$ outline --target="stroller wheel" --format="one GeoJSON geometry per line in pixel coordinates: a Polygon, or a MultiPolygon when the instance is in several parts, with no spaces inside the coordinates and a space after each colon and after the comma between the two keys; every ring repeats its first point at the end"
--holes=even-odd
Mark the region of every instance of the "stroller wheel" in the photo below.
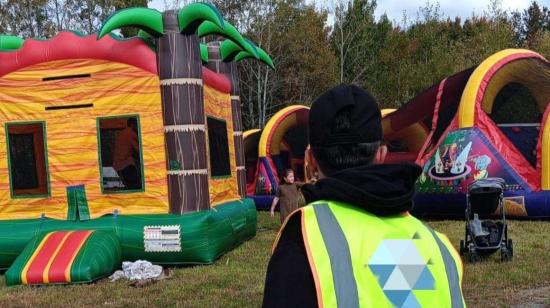
{"type": "Polygon", "coordinates": [[[513,244],[512,239],[508,239],[507,244],[507,246],[510,256],[511,259],[513,256],[513,244]]]}
{"type": "Polygon", "coordinates": [[[468,254],[468,261],[472,263],[475,263],[480,261],[480,256],[474,251],[475,252],[470,251],[468,254]]]}
{"type": "Polygon", "coordinates": [[[508,248],[507,247],[503,247],[502,249],[501,247],[501,262],[506,262],[511,260],[512,258],[512,254],[508,248]]]}
{"type": "Polygon", "coordinates": [[[464,255],[465,251],[466,252],[464,240],[460,240],[460,245],[459,249],[460,248],[459,252],[461,256],[464,255]]]}

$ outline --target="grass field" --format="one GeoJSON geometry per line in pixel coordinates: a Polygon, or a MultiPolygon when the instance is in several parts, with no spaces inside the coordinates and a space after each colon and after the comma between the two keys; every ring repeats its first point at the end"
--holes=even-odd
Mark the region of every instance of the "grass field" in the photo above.
{"type": "MultiPolygon", "coordinates": [[[[221,258],[213,265],[173,269],[171,278],[142,288],[131,287],[124,281],[111,282],[103,280],[91,285],[56,286],[42,287],[17,287],[7,288],[4,283],[4,277],[0,275],[0,307],[190,307],[257,307],[261,304],[265,271],[270,254],[271,246],[279,226],[279,218],[271,219],[267,213],[263,212],[258,215],[258,231],[257,236],[221,258]]],[[[546,307],[550,306],[550,222],[510,221],[510,236],[514,241],[514,260],[510,263],[501,264],[497,254],[481,264],[465,264],[465,276],[463,288],[467,304],[471,307],[546,307]]],[[[446,233],[456,247],[463,234],[463,221],[428,221],[430,225],[436,229],[446,233]]]]}

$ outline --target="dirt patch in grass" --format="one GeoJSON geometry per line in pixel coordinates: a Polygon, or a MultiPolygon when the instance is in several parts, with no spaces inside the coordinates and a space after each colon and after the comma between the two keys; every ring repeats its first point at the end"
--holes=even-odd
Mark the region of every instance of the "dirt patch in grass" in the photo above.
{"type": "Polygon", "coordinates": [[[545,287],[535,288],[523,290],[517,292],[517,296],[514,300],[513,298],[511,307],[533,308],[550,307],[550,286],[545,287]]]}
{"type": "MultiPolygon", "coordinates": [[[[212,265],[181,268],[175,268],[170,278],[142,288],[130,287],[127,282],[119,281],[112,283],[104,280],[88,285],[55,286],[41,287],[5,287],[4,276],[0,276],[0,307],[132,307],[260,307],[262,300],[265,272],[271,251],[271,247],[279,227],[279,218],[270,219],[268,213],[262,212],[259,214],[258,232],[256,237],[223,256],[212,265]]],[[[465,264],[463,288],[466,301],[469,307],[526,307],[550,307],[550,279],[550,222],[510,221],[510,236],[514,241],[515,254],[513,262],[501,263],[497,254],[482,263],[465,264]]],[[[463,235],[464,221],[427,221],[433,228],[446,233],[456,248],[463,235]]]]}

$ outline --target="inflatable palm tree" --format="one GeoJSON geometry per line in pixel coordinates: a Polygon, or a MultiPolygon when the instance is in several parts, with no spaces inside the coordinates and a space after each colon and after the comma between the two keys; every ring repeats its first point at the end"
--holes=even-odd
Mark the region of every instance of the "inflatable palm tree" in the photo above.
{"type": "MultiPolygon", "coordinates": [[[[221,51],[222,42],[219,39],[208,43],[207,48],[208,56],[202,59],[207,63],[208,68],[218,73],[223,74],[231,81],[231,100],[233,113],[234,139],[237,167],[237,173],[239,188],[239,193],[243,198],[246,197],[246,176],[243,137],[243,130],[241,112],[239,77],[236,61],[232,61],[233,59],[227,59],[223,62],[221,51]]],[[[273,63],[267,54],[262,50],[249,41],[244,39],[240,40],[231,39],[233,38],[226,33],[239,33],[230,23],[225,22],[225,29],[220,28],[216,24],[206,21],[198,29],[198,37],[204,37],[210,35],[216,35],[229,38],[227,41],[239,52],[245,53],[251,58],[260,60],[273,68],[273,63]]],[[[242,57],[239,61],[246,58],[242,57]]]]}
{"type": "Polygon", "coordinates": [[[218,11],[211,5],[203,3],[193,3],[177,11],[172,10],[161,13],[155,10],[146,8],[130,8],[116,12],[105,22],[98,34],[98,39],[118,28],[130,26],[136,27],[152,36],[156,48],[162,100],[168,176],[170,213],[180,213],[210,209],[209,200],[205,118],[203,101],[203,89],[201,53],[199,39],[194,32],[204,22],[208,20],[224,30],[224,22],[218,11]]]}
{"type": "MultiPolygon", "coordinates": [[[[251,57],[261,59],[259,49],[243,38],[233,26],[225,22],[214,6],[204,3],[193,3],[177,11],[171,10],[163,13],[147,8],[131,8],[115,12],[104,24],[98,34],[98,39],[118,28],[132,26],[139,28],[142,36],[150,36],[157,53],[158,70],[160,81],[167,157],[169,200],[171,213],[180,213],[210,209],[209,200],[206,139],[206,127],[203,100],[202,60],[207,57],[207,50],[200,43],[196,33],[200,26],[205,33],[221,35],[251,57]]],[[[241,132],[240,104],[233,117],[238,117],[237,128],[241,132]]],[[[244,162],[239,167],[239,182],[244,181],[244,162]]]]}
{"type": "MultiPolygon", "coordinates": [[[[234,110],[235,123],[238,123],[239,127],[242,131],[242,123],[240,103],[240,99],[239,76],[236,63],[249,58],[256,59],[273,69],[275,68],[273,62],[267,53],[250,41],[246,42],[253,47],[254,52],[244,49],[233,41],[229,40],[225,40],[219,44],[217,52],[218,57],[221,58],[220,67],[224,68],[229,78],[232,82],[232,103],[234,110]]],[[[239,185],[239,190],[244,197],[246,194],[246,178],[244,146],[243,136],[242,133],[235,136],[236,153],[240,153],[237,157],[238,164],[243,167],[238,170],[239,185]]]]}

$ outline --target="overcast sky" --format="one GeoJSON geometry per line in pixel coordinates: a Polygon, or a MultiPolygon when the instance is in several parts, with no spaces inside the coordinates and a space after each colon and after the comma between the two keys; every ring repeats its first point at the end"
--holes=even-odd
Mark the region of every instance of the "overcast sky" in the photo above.
{"type": "MultiPolygon", "coordinates": [[[[440,9],[441,15],[452,17],[459,16],[463,20],[471,16],[474,11],[477,15],[481,15],[486,11],[488,11],[490,0],[439,0],[440,9]]],[[[403,12],[405,11],[410,19],[415,19],[417,16],[418,8],[426,5],[426,0],[379,0],[375,15],[379,16],[386,12],[390,20],[398,21],[402,21],[403,12]]],[[[502,0],[502,9],[513,11],[526,9],[532,1],[530,0],[502,0]]],[[[539,0],[538,3],[542,6],[550,6],[550,0],[539,0]]],[[[437,2],[432,0],[430,3],[435,3],[437,2]]]]}
{"type": "MultiPolygon", "coordinates": [[[[474,11],[477,15],[481,15],[488,10],[490,0],[440,0],[438,1],[430,0],[429,3],[439,3],[442,15],[451,17],[460,16],[463,20],[471,16],[474,11]]],[[[386,13],[391,21],[395,21],[399,23],[402,18],[405,11],[409,19],[416,19],[419,7],[425,6],[427,0],[378,0],[377,3],[376,15],[379,16],[386,13]]],[[[523,10],[529,6],[532,0],[502,0],[502,8],[505,10],[523,10]]],[[[165,9],[163,0],[154,0],[149,3],[149,7],[157,9],[161,11],[165,9]]],[[[334,0],[327,1],[321,0],[306,0],[309,2],[314,2],[322,6],[329,2],[333,2],[334,0]]],[[[539,5],[550,7],[550,0],[538,0],[539,5]]],[[[186,1],[182,0],[181,3],[186,1]]]]}

